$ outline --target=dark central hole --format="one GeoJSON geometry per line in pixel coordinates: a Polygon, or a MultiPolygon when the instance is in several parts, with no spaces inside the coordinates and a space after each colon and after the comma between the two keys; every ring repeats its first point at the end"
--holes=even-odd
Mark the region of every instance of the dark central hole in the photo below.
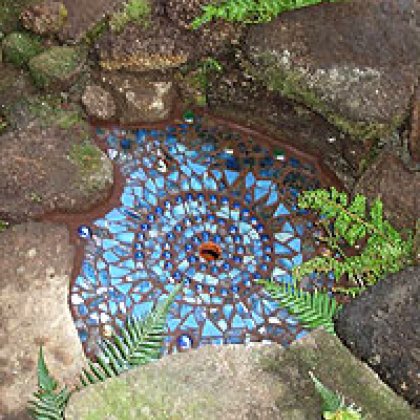
{"type": "Polygon", "coordinates": [[[220,246],[216,244],[213,242],[206,242],[201,245],[199,249],[199,253],[200,257],[201,257],[208,261],[212,261],[216,260],[220,258],[222,252],[220,246]]]}

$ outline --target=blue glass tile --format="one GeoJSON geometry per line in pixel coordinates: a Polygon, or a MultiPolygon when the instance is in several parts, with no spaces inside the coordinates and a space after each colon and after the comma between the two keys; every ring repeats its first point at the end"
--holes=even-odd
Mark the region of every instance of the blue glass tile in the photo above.
{"type": "Polygon", "coordinates": [[[153,307],[153,302],[143,302],[145,303],[141,303],[134,305],[132,313],[132,315],[140,319],[142,319],[150,313],[153,307]]]}
{"type": "Polygon", "coordinates": [[[123,277],[129,273],[130,273],[130,270],[124,269],[113,265],[109,265],[109,270],[111,277],[123,277]]]}
{"type": "Polygon", "coordinates": [[[287,247],[276,242],[275,244],[274,242],[274,249],[276,254],[283,254],[290,255],[291,253],[291,252],[290,248],[287,247]]]}
{"type": "Polygon", "coordinates": [[[274,214],[273,217],[281,216],[285,215],[289,215],[290,214],[288,210],[286,208],[281,202],[274,214]]]}
{"type": "Polygon", "coordinates": [[[283,227],[283,232],[294,233],[294,230],[292,226],[289,222],[286,222],[283,227]]]}
{"type": "Polygon", "coordinates": [[[194,190],[199,191],[203,189],[202,186],[201,182],[196,177],[192,177],[191,182],[191,186],[194,190]]]}
{"type": "Polygon", "coordinates": [[[235,171],[229,170],[225,170],[225,175],[228,185],[232,185],[238,178],[240,174],[238,174],[240,173],[235,171]]]}
{"type": "Polygon", "coordinates": [[[288,244],[294,251],[299,252],[300,252],[301,244],[301,242],[299,238],[294,238],[296,239],[291,240],[288,244]]]}
{"type": "Polygon", "coordinates": [[[94,267],[93,266],[93,265],[86,261],[84,261],[82,266],[83,272],[87,279],[94,281],[96,276],[94,267]]]}
{"type": "Polygon", "coordinates": [[[125,233],[120,233],[115,236],[117,241],[127,243],[132,243],[134,240],[134,236],[135,236],[133,232],[123,232],[125,233]]]}
{"type": "Polygon", "coordinates": [[[109,286],[109,275],[107,271],[103,270],[99,271],[99,279],[102,286],[109,286]]]}
{"type": "Polygon", "coordinates": [[[267,206],[271,206],[277,203],[279,197],[277,191],[271,191],[270,195],[266,203],[267,206]]]}
{"type": "Polygon", "coordinates": [[[120,221],[125,220],[125,215],[121,213],[118,209],[113,209],[112,211],[105,215],[105,218],[109,221],[120,221]]]}
{"type": "Polygon", "coordinates": [[[218,336],[221,334],[220,330],[209,320],[207,319],[204,324],[202,333],[203,337],[207,337],[218,336]]]}

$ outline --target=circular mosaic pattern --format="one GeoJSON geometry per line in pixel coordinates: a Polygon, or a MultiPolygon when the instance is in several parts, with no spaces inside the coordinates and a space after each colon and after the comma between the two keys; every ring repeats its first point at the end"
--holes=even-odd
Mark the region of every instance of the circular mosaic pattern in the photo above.
{"type": "Polygon", "coordinates": [[[204,127],[199,119],[192,124],[180,124],[161,130],[97,130],[100,138],[107,142],[109,155],[119,165],[126,179],[121,205],[88,227],[82,227],[80,231],[86,241],[85,258],[81,272],[71,287],[71,303],[76,325],[87,352],[95,351],[94,341],[101,335],[109,335],[112,327],[121,326],[128,313],[142,317],[150,311],[155,303],[167,297],[177,281],[185,285],[169,311],[165,352],[174,352],[206,344],[239,343],[268,340],[286,345],[306,333],[293,318],[256,283],[256,279],[271,278],[279,282],[291,282],[291,268],[314,254],[311,233],[313,220],[307,212],[297,208],[298,191],[321,187],[315,166],[284,151],[221,128],[204,127]]]}

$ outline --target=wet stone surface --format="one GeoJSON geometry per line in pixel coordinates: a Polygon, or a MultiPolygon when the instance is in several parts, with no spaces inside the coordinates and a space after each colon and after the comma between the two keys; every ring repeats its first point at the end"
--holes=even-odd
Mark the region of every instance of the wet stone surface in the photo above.
{"type": "MultiPolygon", "coordinates": [[[[177,281],[185,286],[172,307],[169,317],[165,351],[170,353],[205,344],[239,343],[266,340],[286,345],[305,334],[300,325],[255,283],[256,278],[272,278],[280,282],[290,282],[292,267],[313,256],[315,249],[313,216],[297,208],[298,191],[326,186],[314,159],[293,155],[286,146],[281,149],[240,134],[202,123],[197,119],[193,124],[179,124],[160,130],[139,129],[130,131],[98,129],[98,137],[107,144],[109,156],[119,165],[126,179],[120,206],[80,231],[86,242],[82,267],[71,288],[71,306],[78,331],[88,353],[95,353],[95,340],[102,335],[108,336],[113,328],[121,326],[128,313],[141,318],[152,309],[153,304],[167,296],[177,281]],[[216,246],[215,258],[200,257],[203,246],[216,246]]],[[[312,284],[331,286],[332,279],[312,279],[312,284]]]]}

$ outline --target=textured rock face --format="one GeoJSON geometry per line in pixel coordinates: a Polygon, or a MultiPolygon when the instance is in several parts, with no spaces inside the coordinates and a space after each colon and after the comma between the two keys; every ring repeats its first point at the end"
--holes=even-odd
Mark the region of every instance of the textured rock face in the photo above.
{"type": "Polygon", "coordinates": [[[103,73],[102,82],[112,93],[117,105],[118,120],[122,123],[155,122],[166,119],[170,114],[175,96],[174,86],[172,80],[165,78],[152,78],[141,75],[132,74],[123,72],[112,72],[108,73],[103,73]]]}
{"type": "MultiPolygon", "coordinates": [[[[235,23],[229,22],[220,19],[204,24],[192,32],[198,37],[198,43],[202,54],[219,54],[224,52],[231,43],[237,43],[242,31],[242,26],[235,23]]],[[[211,0],[167,0],[165,7],[166,13],[170,20],[175,23],[178,27],[188,30],[193,20],[197,17],[203,15],[202,7],[211,3],[211,0]]]]}
{"type": "MultiPolygon", "coordinates": [[[[4,107],[10,105],[14,102],[22,97],[26,97],[33,94],[35,90],[30,77],[27,73],[11,65],[0,63],[0,107],[4,107]]],[[[0,114],[2,111],[0,108],[0,114]]]]}
{"type": "Polygon", "coordinates": [[[40,35],[53,35],[59,32],[64,25],[67,18],[67,10],[62,2],[53,0],[46,0],[40,3],[30,6],[21,13],[20,19],[24,27],[29,30],[40,35]]]}
{"type": "Polygon", "coordinates": [[[420,31],[417,23],[420,17],[420,4],[414,0],[363,0],[348,2],[340,2],[309,7],[283,14],[270,23],[252,27],[248,34],[245,47],[249,60],[247,71],[254,77],[263,81],[270,89],[277,90],[289,97],[304,103],[321,114],[344,131],[361,138],[376,137],[389,133],[403,121],[408,114],[409,102],[416,83],[420,67],[420,31]]]}
{"type": "Polygon", "coordinates": [[[417,163],[420,164],[420,80],[413,98],[413,103],[411,115],[411,124],[409,138],[409,147],[412,159],[417,163]]]}
{"type": "Polygon", "coordinates": [[[0,138],[0,218],[10,221],[20,222],[32,217],[56,210],[69,211],[84,211],[106,198],[113,184],[113,170],[111,162],[100,150],[92,146],[87,149],[81,146],[83,132],[74,127],[70,130],[66,130],[55,127],[46,129],[35,127],[29,127],[25,130],[9,132],[0,138]]]}
{"type": "Polygon", "coordinates": [[[132,71],[141,72],[153,70],[164,70],[179,66],[184,63],[193,56],[194,47],[191,43],[191,37],[179,29],[168,20],[158,18],[146,29],[134,24],[128,24],[120,34],[113,33],[109,32],[102,37],[98,43],[100,62],[101,66],[107,70],[113,70],[124,69],[132,71]]]}
{"type": "Polygon", "coordinates": [[[319,329],[291,346],[287,351],[279,346],[258,344],[250,347],[240,345],[206,346],[200,349],[167,357],[155,363],[135,369],[100,384],[91,386],[73,395],[65,412],[67,420],[82,420],[90,418],[169,419],[189,420],[196,419],[251,419],[318,420],[321,416],[320,399],[308,374],[309,369],[327,386],[343,394],[350,400],[364,408],[365,418],[381,418],[389,420],[413,420],[419,418],[405,402],[380,381],[372,371],[353,357],[337,338],[319,329]]]}
{"type": "Polygon", "coordinates": [[[70,41],[77,42],[81,40],[86,34],[93,27],[106,15],[109,15],[120,7],[125,3],[123,0],[97,0],[89,2],[89,8],[87,5],[86,0],[64,0],[62,1],[65,6],[68,13],[65,25],[64,25],[59,34],[60,41],[70,41]]]}
{"type": "Polygon", "coordinates": [[[60,389],[64,383],[73,384],[85,363],[82,347],[68,307],[68,290],[73,261],[74,250],[70,243],[66,227],[47,223],[30,223],[15,226],[0,234],[0,290],[0,338],[0,374],[1,378],[0,389],[0,417],[6,419],[13,418],[24,419],[23,411],[33,392],[37,391],[37,379],[36,372],[39,350],[39,345],[43,345],[44,355],[49,371],[60,382],[60,389]]]}
{"type": "Polygon", "coordinates": [[[99,119],[104,120],[110,119],[114,117],[116,112],[116,106],[111,94],[101,87],[96,85],[88,85],[82,97],[83,106],[84,105],[89,116],[99,119]]]}
{"type": "Polygon", "coordinates": [[[389,276],[372,287],[356,299],[350,302],[339,314],[335,323],[337,334],[356,356],[364,360],[376,371],[383,381],[387,383],[397,392],[418,408],[420,404],[419,354],[420,348],[420,314],[419,310],[420,294],[420,266],[408,268],[401,272],[389,276]]]}
{"type": "Polygon", "coordinates": [[[372,203],[376,196],[380,198],[384,205],[384,215],[397,229],[408,228],[414,229],[416,221],[419,217],[420,201],[419,190],[420,192],[420,173],[408,171],[404,166],[400,159],[385,150],[372,165],[362,176],[354,188],[354,193],[363,193],[372,203]]]}

